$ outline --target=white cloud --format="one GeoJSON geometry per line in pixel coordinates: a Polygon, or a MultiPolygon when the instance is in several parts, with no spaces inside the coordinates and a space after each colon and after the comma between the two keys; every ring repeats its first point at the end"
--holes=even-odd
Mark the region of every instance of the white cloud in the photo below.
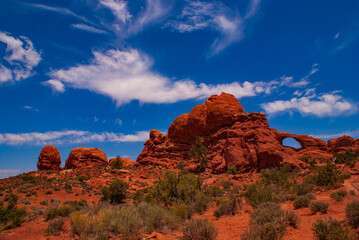
{"type": "Polygon", "coordinates": [[[166,26],[182,33],[190,32],[198,30],[206,30],[218,32],[220,36],[215,39],[210,48],[209,57],[216,55],[233,43],[242,39],[244,34],[243,31],[246,20],[254,16],[258,9],[261,0],[251,0],[246,14],[243,19],[236,10],[232,9],[220,2],[215,1],[211,2],[197,1],[187,1],[187,3],[184,7],[180,16],[176,20],[172,20],[167,23],[166,26]]]}
{"type": "Polygon", "coordinates": [[[104,30],[99,29],[85,24],[72,24],[71,26],[74,28],[90,32],[100,34],[105,34],[108,33],[104,30]]]}
{"type": "Polygon", "coordinates": [[[87,65],[79,65],[66,69],[62,69],[51,72],[50,76],[54,79],[48,80],[58,83],[77,89],[86,89],[110,97],[116,101],[118,105],[125,104],[133,100],[137,100],[143,103],[171,103],[189,99],[202,99],[223,92],[227,92],[232,94],[238,98],[254,96],[262,93],[269,94],[281,84],[277,81],[267,82],[246,82],[242,83],[235,82],[226,84],[208,85],[204,83],[197,84],[189,79],[175,81],[155,72],[151,69],[153,64],[152,60],[146,55],[134,49],[129,49],[128,51],[110,50],[104,53],[94,51],[94,59],[87,65]]]}
{"type": "Polygon", "coordinates": [[[95,116],[94,118],[94,122],[98,122],[98,118],[95,116]]]}
{"type": "Polygon", "coordinates": [[[26,5],[43,10],[54,12],[64,15],[72,16],[72,17],[76,18],[85,22],[91,23],[93,23],[84,17],[79,15],[68,9],[59,7],[54,7],[41,4],[35,4],[25,3],[26,5]]]}
{"type": "Polygon", "coordinates": [[[24,172],[23,170],[17,169],[0,169],[0,179],[2,179],[13,176],[19,175],[19,174],[24,172]]]}
{"type": "Polygon", "coordinates": [[[123,122],[122,121],[121,119],[116,119],[115,122],[115,124],[117,124],[121,126],[123,122]]]}
{"type": "Polygon", "coordinates": [[[340,37],[340,33],[339,32],[333,37],[336,39],[338,39],[340,37]]]}
{"type": "Polygon", "coordinates": [[[298,98],[295,97],[289,100],[280,100],[272,102],[261,104],[261,107],[269,114],[284,112],[291,112],[295,111],[299,112],[304,115],[313,115],[319,117],[332,116],[336,116],[348,114],[351,114],[357,111],[357,106],[354,104],[346,100],[342,97],[336,94],[336,91],[331,93],[326,93],[318,96],[315,94],[311,93],[311,95],[305,96],[298,98]]]}
{"type": "Polygon", "coordinates": [[[8,63],[9,67],[7,68],[0,64],[0,81],[2,82],[14,80],[19,81],[27,78],[34,74],[33,68],[37,66],[41,60],[40,52],[37,52],[32,43],[27,37],[22,36],[19,38],[15,38],[6,33],[0,31],[0,41],[7,45],[4,58],[8,63]]]}
{"type": "Polygon", "coordinates": [[[61,93],[65,91],[65,89],[64,84],[60,81],[55,79],[51,79],[42,83],[44,84],[42,85],[49,86],[50,86],[54,92],[59,92],[61,93]]]}
{"type": "Polygon", "coordinates": [[[127,2],[123,0],[100,0],[100,3],[104,6],[108,8],[112,11],[114,16],[122,22],[125,23],[130,19],[132,18],[132,16],[129,12],[128,9],[127,2]]]}
{"type": "Polygon", "coordinates": [[[0,64],[0,83],[3,82],[11,81],[13,76],[12,77],[12,73],[11,70],[7,68],[0,64]]]}
{"type": "Polygon", "coordinates": [[[9,145],[17,145],[30,144],[35,145],[58,144],[74,144],[94,142],[142,142],[146,141],[149,137],[149,131],[138,131],[133,134],[114,133],[110,132],[105,132],[95,133],[86,131],[66,130],[63,131],[52,131],[41,133],[37,132],[27,133],[0,133],[0,144],[9,145]]]}
{"type": "Polygon", "coordinates": [[[24,109],[28,109],[28,110],[32,109],[32,106],[26,105],[25,104],[24,109]]]}
{"type": "Polygon", "coordinates": [[[327,139],[331,139],[340,137],[346,135],[346,136],[350,136],[354,138],[357,137],[359,137],[359,129],[352,131],[347,131],[338,133],[328,134],[312,134],[311,136],[316,138],[327,139]]]}

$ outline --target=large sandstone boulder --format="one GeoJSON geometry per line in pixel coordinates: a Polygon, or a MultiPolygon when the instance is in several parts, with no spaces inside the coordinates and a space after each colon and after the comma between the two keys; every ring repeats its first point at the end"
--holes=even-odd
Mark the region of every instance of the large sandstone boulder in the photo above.
{"type": "Polygon", "coordinates": [[[45,146],[44,146],[38,158],[38,162],[37,163],[38,170],[58,170],[60,167],[61,163],[61,159],[60,154],[57,148],[51,145],[47,145],[45,146]]]}
{"type": "MultiPolygon", "coordinates": [[[[132,167],[137,163],[135,161],[129,158],[121,158],[123,164],[123,168],[127,168],[132,167]]],[[[113,161],[114,161],[118,158],[111,158],[109,161],[109,165],[111,165],[113,161]]]]}
{"type": "Polygon", "coordinates": [[[65,168],[68,169],[76,168],[91,167],[95,166],[108,165],[108,160],[106,155],[102,150],[95,148],[89,148],[80,147],[73,149],[70,153],[68,158],[66,161],[65,168]]]}

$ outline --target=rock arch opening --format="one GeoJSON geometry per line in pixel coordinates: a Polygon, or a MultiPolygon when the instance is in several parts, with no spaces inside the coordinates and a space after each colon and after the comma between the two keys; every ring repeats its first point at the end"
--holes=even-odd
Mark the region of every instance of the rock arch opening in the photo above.
{"type": "Polygon", "coordinates": [[[304,148],[303,147],[297,140],[291,137],[288,137],[283,139],[281,144],[285,147],[289,147],[297,150],[304,148]]]}

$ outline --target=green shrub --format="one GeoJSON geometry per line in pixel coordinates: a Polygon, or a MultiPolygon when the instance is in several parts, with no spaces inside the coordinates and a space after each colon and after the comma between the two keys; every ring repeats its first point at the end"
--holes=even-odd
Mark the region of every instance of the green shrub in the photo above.
{"type": "Polygon", "coordinates": [[[189,206],[186,204],[182,203],[182,204],[172,206],[172,208],[171,209],[174,214],[182,219],[190,219],[194,213],[193,208],[189,206]]]}
{"type": "Polygon", "coordinates": [[[182,239],[185,240],[196,240],[194,239],[203,240],[213,240],[217,238],[218,232],[218,231],[213,224],[206,219],[195,218],[195,219],[190,220],[185,222],[182,229],[183,236],[182,239]]]}
{"type": "Polygon", "coordinates": [[[347,204],[345,209],[346,215],[349,221],[349,225],[350,224],[355,228],[357,228],[359,225],[359,200],[353,200],[352,202],[348,203],[347,204]]]}
{"type": "Polygon", "coordinates": [[[193,199],[194,199],[197,194],[197,192],[201,190],[202,183],[199,177],[198,177],[193,174],[178,174],[178,177],[175,172],[169,171],[165,171],[164,178],[155,183],[153,188],[151,192],[152,196],[158,201],[164,203],[166,206],[172,203],[175,203],[179,201],[187,203],[193,199]]]}
{"type": "Polygon", "coordinates": [[[42,200],[40,203],[40,205],[47,206],[49,201],[46,199],[47,200],[42,200]]]}
{"type": "Polygon", "coordinates": [[[87,178],[84,176],[77,176],[77,180],[80,182],[84,182],[87,178]]]}
{"type": "Polygon", "coordinates": [[[319,212],[323,214],[326,214],[328,210],[329,205],[330,204],[325,202],[319,201],[315,201],[317,202],[312,202],[310,206],[310,210],[312,211],[312,214],[317,214],[315,213],[319,212]]]}
{"type": "Polygon", "coordinates": [[[110,166],[112,170],[113,169],[122,169],[123,167],[123,161],[121,157],[119,156],[117,156],[115,160],[112,161],[110,166]]]}
{"type": "Polygon", "coordinates": [[[222,186],[224,191],[229,191],[230,189],[233,185],[233,183],[229,180],[223,180],[221,183],[222,186]]]}
{"type": "Polygon", "coordinates": [[[65,201],[62,206],[49,208],[45,211],[44,216],[45,221],[48,221],[54,219],[58,217],[65,217],[69,216],[69,214],[75,211],[78,211],[88,206],[85,200],[80,200],[82,201],[65,201]]]}
{"type": "Polygon", "coordinates": [[[342,225],[341,222],[331,218],[329,218],[329,220],[318,219],[315,224],[314,222],[312,228],[312,229],[317,240],[348,240],[352,239],[351,229],[347,227],[342,225]]]}
{"type": "Polygon", "coordinates": [[[294,208],[296,209],[308,207],[312,199],[311,195],[307,195],[309,194],[305,195],[302,195],[297,198],[293,203],[294,208]]]}
{"type": "Polygon", "coordinates": [[[20,226],[26,216],[26,212],[25,208],[19,208],[15,205],[17,205],[18,198],[16,194],[10,193],[9,196],[8,203],[6,207],[3,206],[3,204],[0,204],[0,231],[7,229],[15,228],[20,226]]]}
{"type": "Polygon", "coordinates": [[[48,235],[52,236],[56,236],[60,235],[60,233],[63,229],[64,222],[64,218],[60,217],[57,218],[52,220],[48,223],[48,227],[45,229],[45,233],[48,235]]]}
{"type": "Polygon", "coordinates": [[[110,232],[117,235],[122,234],[122,239],[140,239],[142,230],[150,233],[154,231],[163,231],[174,230],[179,227],[179,219],[170,211],[162,206],[150,204],[142,202],[137,205],[125,206],[119,207],[115,205],[101,205],[94,208],[90,208],[79,211],[73,212],[69,217],[71,221],[72,230],[73,234],[77,236],[81,239],[98,239],[95,237],[99,236],[103,237],[110,232]]]}
{"type": "Polygon", "coordinates": [[[218,187],[216,186],[214,186],[210,188],[209,193],[212,197],[219,197],[223,195],[223,194],[222,190],[218,187]]]}
{"type": "Polygon", "coordinates": [[[250,224],[250,229],[245,231],[240,237],[244,240],[260,239],[263,240],[274,240],[281,239],[285,235],[287,222],[284,211],[282,210],[280,205],[277,203],[266,202],[261,204],[255,209],[251,215],[250,224]]]}
{"type": "Polygon", "coordinates": [[[307,180],[315,185],[320,187],[333,188],[337,188],[341,186],[344,181],[342,176],[338,170],[336,165],[329,161],[328,160],[326,165],[322,167],[317,167],[315,170],[316,172],[317,173],[311,176],[308,176],[307,180]]]}
{"type": "Polygon", "coordinates": [[[354,196],[356,195],[354,190],[350,190],[349,193],[349,195],[354,196]]]}
{"type": "Polygon", "coordinates": [[[194,199],[190,204],[192,205],[194,212],[199,213],[197,214],[202,214],[207,210],[209,202],[210,202],[210,198],[203,192],[198,191],[194,199]]]}
{"type": "Polygon", "coordinates": [[[333,156],[334,157],[333,159],[335,163],[340,164],[352,165],[357,161],[359,156],[359,152],[358,150],[354,151],[350,149],[343,153],[334,153],[333,156]]]}
{"type": "Polygon", "coordinates": [[[214,215],[218,220],[221,216],[226,215],[230,215],[234,216],[239,208],[241,207],[241,201],[234,195],[230,195],[226,198],[224,198],[217,202],[217,208],[214,212],[214,215]]]}
{"type": "Polygon", "coordinates": [[[50,190],[46,190],[48,191],[45,191],[46,196],[47,195],[51,195],[53,192],[50,190]]]}
{"type": "Polygon", "coordinates": [[[238,173],[237,169],[235,165],[230,165],[227,167],[227,171],[226,171],[228,175],[236,175],[238,173]]]}
{"type": "Polygon", "coordinates": [[[280,202],[281,198],[276,194],[272,187],[266,186],[260,183],[256,182],[256,183],[248,185],[246,190],[243,194],[246,198],[247,203],[254,207],[255,207],[260,204],[266,202],[280,202]]]}
{"type": "Polygon", "coordinates": [[[341,190],[334,192],[329,196],[338,202],[344,200],[342,199],[348,195],[348,192],[345,190],[341,190]]]}
{"type": "Polygon", "coordinates": [[[190,157],[196,159],[199,164],[198,167],[197,171],[200,172],[204,172],[207,167],[208,160],[207,157],[207,149],[206,147],[202,145],[200,137],[197,137],[195,142],[192,146],[190,150],[190,157]]]}
{"type": "Polygon", "coordinates": [[[304,195],[308,194],[312,192],[314,186],[305,182],[300,184],[300,183],[295,182],[292,186],[290,192],[291,192],[298,196],[304,195]]]}
{"type": "Polygon", "coordinates": [[[113,204],[121,203],[126,197],[127,195],[127,191],[129,187],[129,185],[125,182],[121,180],[117,180],[113,182],[112,182],[109,187],[103,187],[101,191],[103,195],[103,196],[102,200],[107,201],[108,201],[113,204]]]}
{"type": "Polygon", "coordinates": [[[291,227],[297,228],[300,222],[300,217],[293,211],[290,210],[286,211],[285,215],[288,225],[293,226],[291,227]]]}
{"type": "Polygon", "coordinates": [[[68,183],[66,183],[64,187],[65,191],[68,193],[72,193],[72,186],[68,183]]]}
{"type": "Polygon", "coordinates": [[[262,169],[261,172],[261,176],[262,182],[266,185],[274,184],[275,185],[282,187],[286,189],[289,189],[291,185],[290,178],[291,180],[294,176],[292,172],[291,173],[290,165],[287,164],[279,168],[262,169]]]}

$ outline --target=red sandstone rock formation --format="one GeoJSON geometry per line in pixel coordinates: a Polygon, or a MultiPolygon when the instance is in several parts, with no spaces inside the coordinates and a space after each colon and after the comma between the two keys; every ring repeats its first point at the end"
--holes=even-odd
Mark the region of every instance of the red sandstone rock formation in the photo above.
{"type": "MultiPolygon", "coordinates": [[[[123,165],[124,168],[132,167],[137,163],[131,159],[127,158],[121,158],[123,165]]],[[[109,162],[110,166],[112,162],[118,158],[111,158],[109,162]]]]}
{"type": "Polygon", "coordinates": [[[357,148],[359,149],[359,146],[355,146],[356,144],[356,140],[355,140],[351,137],[347,136],[343,136],[338,138],[328,140],[328,147],[330,152],[337,152],[344,151],[348,149],[352,149],[357,148]]]}
{"type": "Polygon", "coordinates": [[[66,161],[65,168],[69,169],[73,168],[77,168],[90,167],[95,166],[108,165],[108,162],[106,154],[101,150],[96,148],[88,148],[80,147],[72,150],[69,155],[68,159],[66,161]]]}
{"type": "Polygon", "coordinates": [[[51,145],[47,145],[45,146],[44,146],[38,158],[39,159],[37,163],[38,170],[58,170],[60,167],[61,163],[61,159],[60,154],[57,148],[51,145]]]}
{"type": "Polygon", "coordinates": [[[269,167],[283,165],[285,162],[298,167],[306,167],[304,163],[297,159],[301,157],[326,158],[331,158],[332,155],[328,153],[328,147],[325,141],[304,135],[299,135],[282,132],[270,128],[264,113],[246,113],[241,105],[235,97],[229,94],[223,93],[219,96],[215,95],[209,98],[204,104],[194,107],[190,113],[181,115],[173,121],[168,130],[168,134],[164,135],[159,130],[151,130],[150,135],[150,139],[145,142],[145,146],[142,152],[137,159],[138,163],[144,165],[151,164],[158,165],[168,168],[175,168],[177,163],[182,159],[189,165],[193,166],[194,160],[189,157],[189,151],[197,136],[200,136],[204,145],[208,148],[208,153],[209,167],[213,173],[219,173],[223,172],[231,165],[235,165],[238,171],[242,172],[269,167]],[[301,146],[300,150],[282,145],[283,140],[288,137],[293,138],[299,142],[301,146]]]}

